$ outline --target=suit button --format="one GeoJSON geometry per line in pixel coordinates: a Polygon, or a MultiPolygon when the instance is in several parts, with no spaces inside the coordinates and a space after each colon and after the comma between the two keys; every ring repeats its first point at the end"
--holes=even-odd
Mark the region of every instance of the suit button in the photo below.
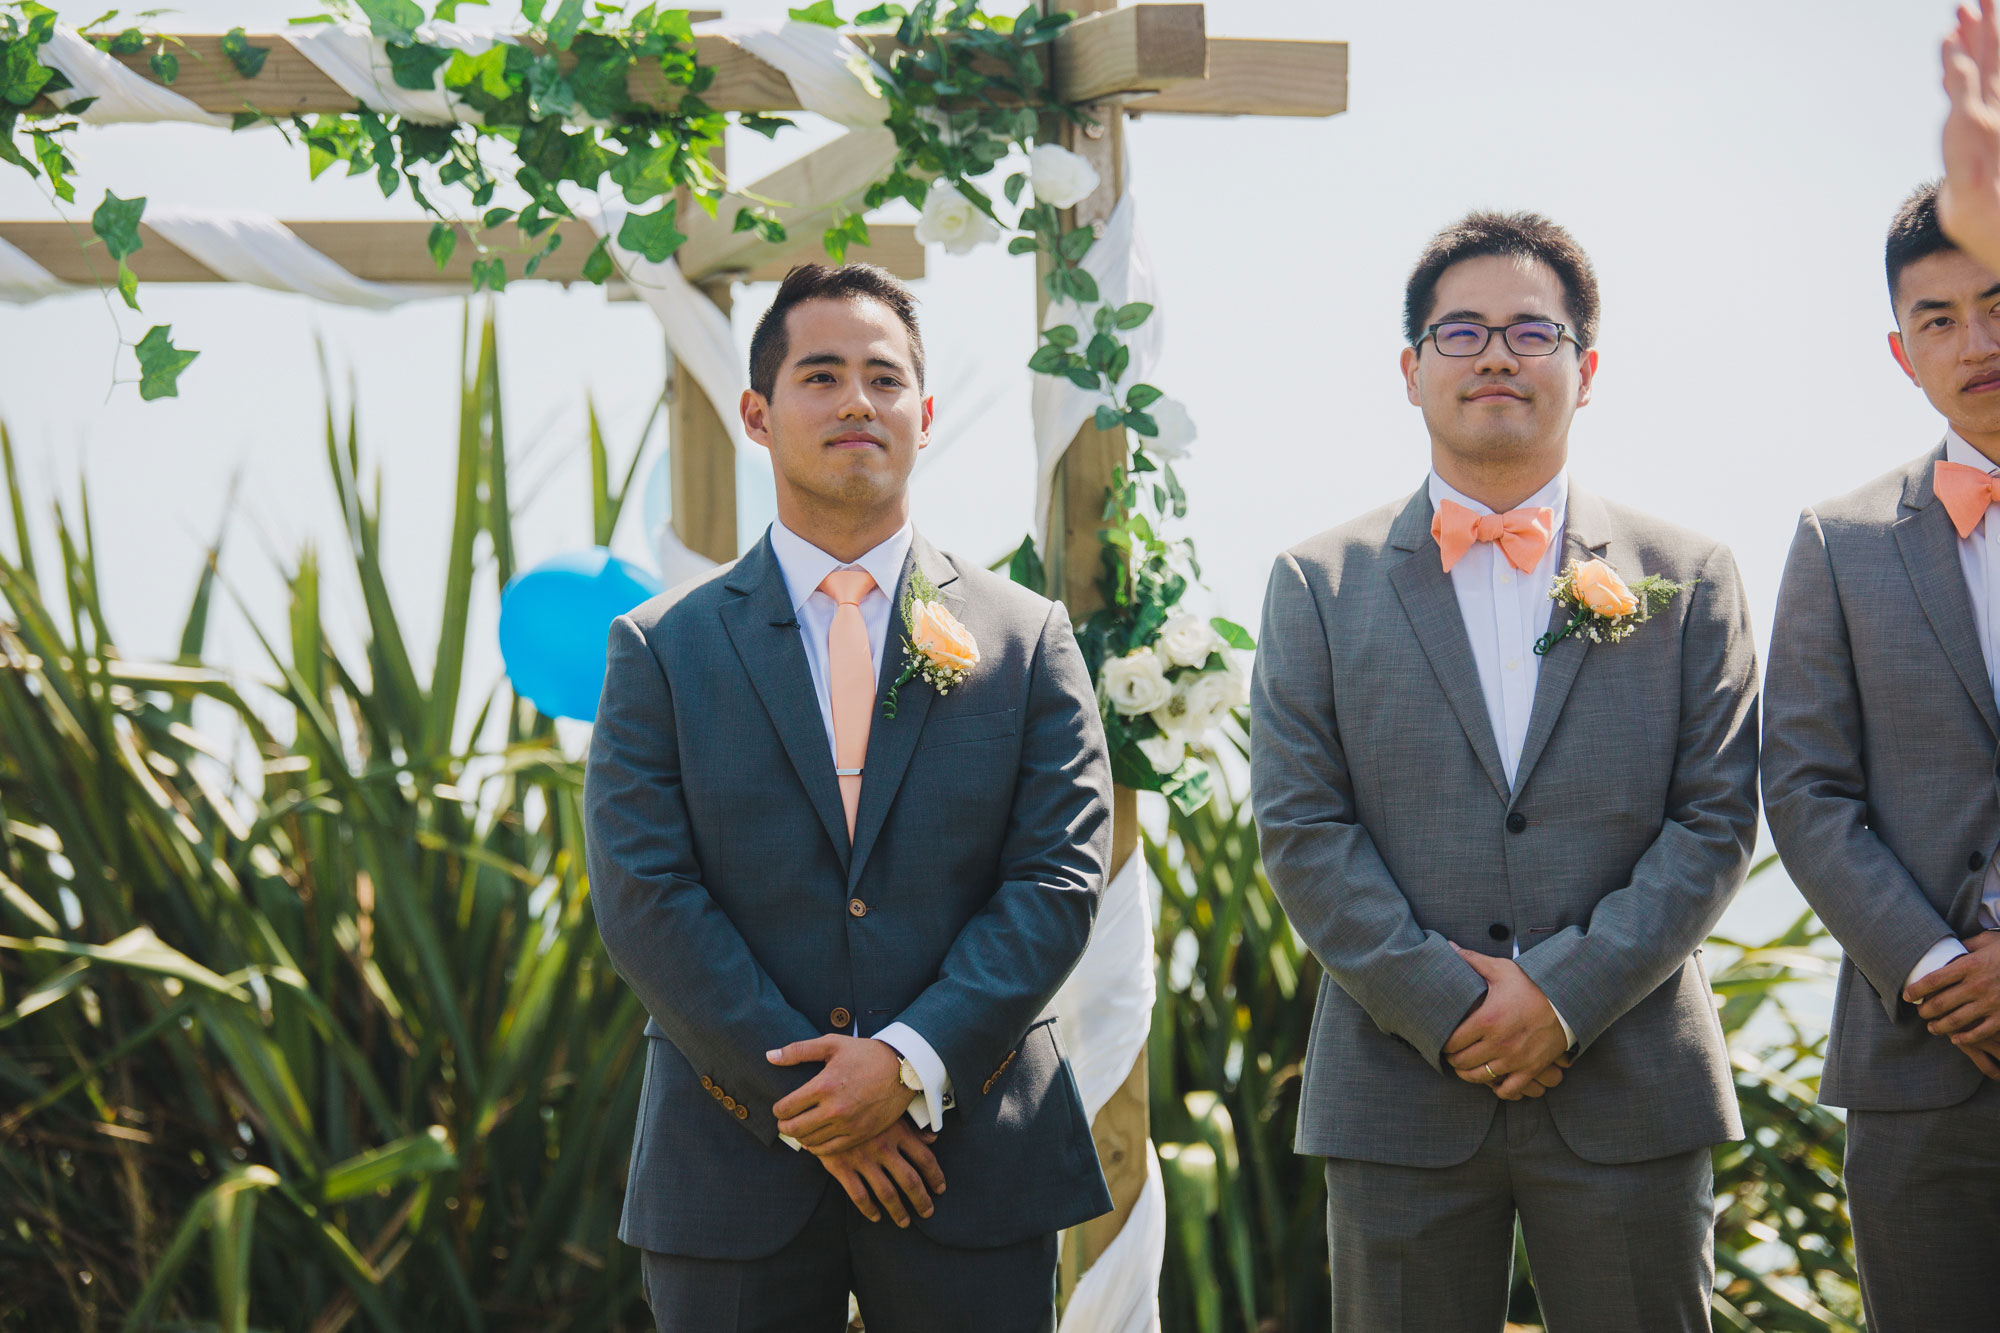
{"type": "Polygon", "coordinates": [[[735,1109],[735,1114],[739,1121],[746,1121],[748,1113],[746,1107],[739,1105],[735,1109]]]}
{"type": "Polygon", "coordinates": [[[1527,818],[1521,813],[1517,811],[1509,814],[1506,820],[1506,826],[1509,832],[1517,834],[1524,831],[1528,824],[1527,818]]]}
{"type": "Polygon", "coordinates": [[[1505,941],[1510,937],[1511,931],[1507,925],[1500,923],[1495,923],[1489,926],[1488,934],[1494,941],[1505,941]]]}
{"type": "Polygon", "coordinates": [[[845,1029],[849,1027],[852,1021],[852,1017],[848,1009],[836,1006],[829,1015],[831,1025],[837,1029],[845,1029]]]}
{"type": "Polygon", "coordinates": [[[710,1077],[705,1075],[700,1078],[701,1086],[706,1090],[714,1088],[713,1082],[710,1077]]]}
{"type": "Polygon", "coordinates": [[[848,910],[852,916],[858,918],[865,916],[869,910],[867,905],[861,900],[856,898],[849,901],[848,910]]]}
{"type": "Polygon", "coordinates": [[[723,1104],[725,1108],[733,1112],[737,1109],[737,1104],[733,1098],[725,1096],[723,1099],[723,1104]]]}
{"type": "Polygon", "coordinates": [[[711,1083],[708,1087],[712,1097],[719,1102],[723,1100],[724,1094],[722,1090],[711,1083]]]}
{"type": "Polygon", "coordinates": [[[1975,850],[1968,856],[1968,866],[1969,870],[1976,871],[1980,869],[1984,863],[1985,858],[1981,852],[1975,850]]]}

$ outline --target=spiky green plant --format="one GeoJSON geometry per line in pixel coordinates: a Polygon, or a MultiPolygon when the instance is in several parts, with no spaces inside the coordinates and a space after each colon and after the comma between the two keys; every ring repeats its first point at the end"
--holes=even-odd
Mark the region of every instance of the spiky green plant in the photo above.
{"type": "MultiPolygon", "coordinates": [[[[1250,810],[1221,782],[1214,800],[1194,813],[1171,811],[1165,840],[1147,839],[1145,852],[1162,894],[1157,934],[1158,994],[1149,1045],[1152,1113],[1169,1205],[1168,1252],[1162,1284],[1163,1325],[1174,1333],[1285,1333],[1326,1327],[1330,1317],[1324,1178],[1319,1161],[1292,1155],[1301,1073],[1321,968],[1292,931],[1262,871],[1250,810]]],[[[1790,1004],[1801,983],[1829,977],[1833,958],[1823,931],[1808,913],[1767,944],[1712,938],[1703,956],[1723,960],[1713,975],[1749,1138],[1715,1149],[1718,1209],[1716,1327],[1765,1333],[1827,1333],[1859,1327],[1852,1247],[1839,1173],[1844,1146],[1844,1122],[1814,1100],[1825,1034],[1790,1004]]],[[[1518,1263],[1509,1315],[1526,1325],[1540,1320],[1525,1259],[1518,1263]]],[[[1752,884],[1773,868],[1769,858],[1753,869],[1752,884]]]]}
{"type": "MultiPolygon", "coordinates": [[[[215,550],[199,578],[175,663],[126,656],[104,616],[87,499],[53,521],[60,563],[37,566],[9,442],[4,439],[15,554],[0,558],[0,1329],[534,1329],[647,1327],[633,1252],[613,1241],[640,1078],[643,1013],[602,956],[583,879],[580,766],[557,747],[552,724],[497,685],[471,700],[463,678],[476,584],[505,585],[515,566],[496,344],[490,315],[468,342],[442,614],[426,672],[389,596],[378,480],[368,486],[353,420],[325,413],[325,449],[368,622],[359,659],[337,652],[322,613],[320,560],[306,549],[289,572],[288,622],[265,639],[268,664],[255,681],[201,662],[218,576],[215,550]]],[[[616,490],[592,413],[592,535],[607,538],[629,485],[616,490]]]]}

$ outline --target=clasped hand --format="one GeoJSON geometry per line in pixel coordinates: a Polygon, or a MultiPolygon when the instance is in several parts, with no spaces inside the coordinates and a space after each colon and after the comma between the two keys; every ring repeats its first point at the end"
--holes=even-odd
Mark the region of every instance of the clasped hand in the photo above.
{"type": "Polygon", "coordinates": [[[1904,999],[1915,1006],[1932,1034],[1949,1038],[1990,1079],[2000,1080],[2000,931],[1982,931],[1963,940],[1969,951],[1905,987],[1904,999]]]}
{"type": "Polygon", "coordinates": [[[791,1044],[766,1055],[772,1064],[787,1066],[824,1061],[824,1068],[808,1082],[773,1106],[779,1130],[810,1151],[839,1182],[857,1209],[874,1222],[886,1212],[899,1227],[908,1227],[910,1211],[927,1218],[935,1211],[931,1196],[945,1191],[945,1178],[930,1148],[936,1133],[918,1130],[905,1116],[913,1094],[900,1080],[899,1058],[893,1048],[878,1040],[829,1035],[791,1044]]]}
{"type": "Polygon", "coordinates": [[[1452,945],[1455,950],[1488,983],[1486,994],[1448,1039],[1443,1050],[1448,1063],[1464,1081],[1488,1086],[1503,1101],[1537,1098],[1560,1083],[1569,1062],[1563,1028],[1550,1001],[1514,960],[1490,957],[1452,945]]]}

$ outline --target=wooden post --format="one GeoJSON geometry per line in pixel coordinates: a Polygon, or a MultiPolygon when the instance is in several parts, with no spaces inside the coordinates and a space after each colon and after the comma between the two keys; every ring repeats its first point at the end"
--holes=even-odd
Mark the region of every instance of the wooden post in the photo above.
{"type": "MultiPolygon", "coordinates": [[[[688,370],[676,360],[673,369],[672,395],[668,417],[672,523],[677,536],[691,549],[720,563],[734,560],[738,553],[735,441],[718,410],[735,413],[737,404],[712,405],[688,370]]],[[[698,284],[701,291],[727,315],[732,303],[730,278],[725,275],[698,284]]],[[[724,169],[724,146],[719,143],[710,156],[718,171],[724,169]]],[[[685,192],[680,192],[680,213],[688,214],[693,206],[685,192]]]]}
{"type": "MultiPolygon", "coordinates": [[[[1128,462],[1129,446],[1125,429],[1105,431],[1088,424],[1079,431],[1058,463],[1054,478],[1046,560],[1052,593],[1061,599],[1077,622],[1104,604],[1098,586],[1104,496],[1116,470],[1128,462]]],[[[1113,1241],[1129,1220],[1147,1178],[1147,1144],[1150,1134],[1147,1059],[1143,1046],[1127,1079],[1099,1111],[1093,1123],[1093,1135],[1114,1205],[1112,1212],[1071,1230],[1065,1238],[1058,1284],[1065,1305],[1079,1278],[1113,1241]]],[[[1093,125],[1060,124],[1060,142],[1089,161],[1100,177],[1100,187],[1070,211],[1070,226],[1099,225],[1107,222],[1122,193],[1124,117],[1116,102],[1096,105],[1093,125]]],[[[1120,785],[1114,789],[1112,876],[1138,851],[1137,791],[1120,785]]],[[[1082,15],[1112,11],[1118,0],[1063,0],[1064,6],[1082,15]]],[[[1045,288],[1038,283],[1037,328],[1050,302],[1045,288]]],[[[1045,124],[1045,132],[1059,122],[1052,116],[1045,124]]]]}

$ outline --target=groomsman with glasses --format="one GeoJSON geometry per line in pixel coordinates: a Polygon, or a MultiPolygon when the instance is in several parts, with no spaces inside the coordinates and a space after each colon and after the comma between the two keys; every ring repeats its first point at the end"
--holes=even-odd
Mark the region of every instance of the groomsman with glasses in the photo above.
{"type": "Polygon", "coordinates": [[[1742,1136],[1725,1046],[1697,948],[1745,877],[1756,827],[1756,666],[1740,578],[1724,546],[1584,491],[1567,473],[1569,427],[1597,372],[1598,289],[1588,258],[1566,231],[1535,214],[1474,214],[1433,238],[1408,281],[1402,370],[1429,437],[1429,474],[1412,495],[1300,544],[1278,558],[1269,584],[1253,684],[1252,793],[1268,877],[1291,919],[1324,967],[1306,1065],[1296,1150],[1326,1158],[1335,1330],[1357,1333],[1499,1333],[1505,1321],[1518,1218],[1547,1326],[1556,1333],[1707,1330],[1713,1278],[1711,1145],[1742,1136]]]}
{"type": "Polygon", "coordinates": [[[2000,1328],[2000,969],[2000,790],[1995,680],[2000,674],[2000,521],[1990,511],[2000,483],[2000,276],[1955,246],[1940,228],[1937,185],[1916,190],[1897,214],[1886,245],[1887,280],[1898,329],[1888,339],[1896,362],[1948,423],[1941,443],[1854,492],[1803,511],[1781,588],[1767,683],[1763,783],[1768,821],[1790,875],[1845,949],[1820,1097],[1848,1111],[1846,1178],[1868,1328],[1878,1333],[2000,1328]]]}

